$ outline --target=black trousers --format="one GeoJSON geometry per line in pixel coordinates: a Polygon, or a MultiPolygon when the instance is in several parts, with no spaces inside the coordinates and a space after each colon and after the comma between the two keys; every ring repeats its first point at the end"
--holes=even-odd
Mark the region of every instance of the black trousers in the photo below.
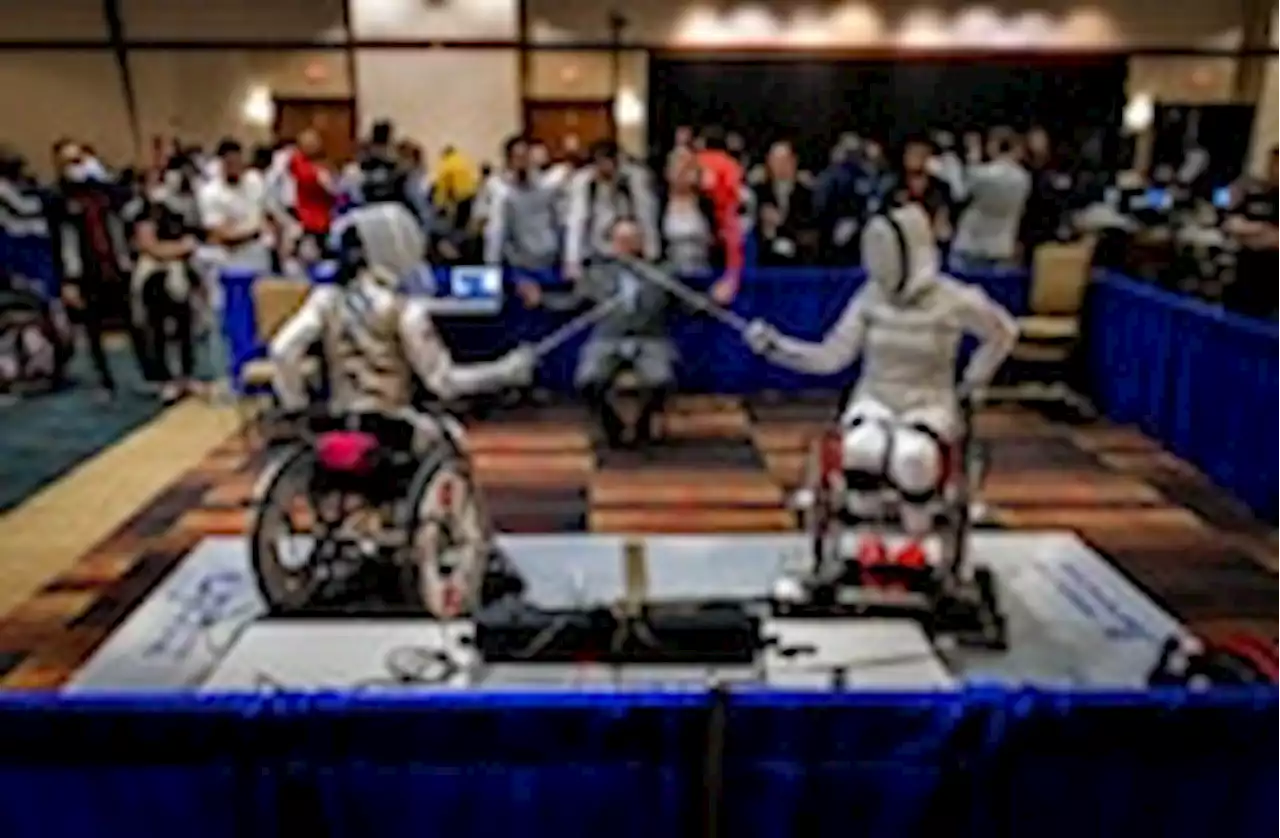
{"type": "Polygon", "coordinates": [[[1225,289],[1222,302],[1227,309],[1254,318],[1269,319],[1276,315],[1278,294],[1277,271],[1280,264],[1275,251],[1257,251],[1241,250],[1237,256],[1236,280],[1225,289]]]}
{"type": "MultiPolygon", "coordinates": [[[[611,402],[612,381],[587,383],[581,391],[590,412],[602,431],[606,442],[611,447],[622,447],[625,443],[626,425],[611,402]]],[[[636,395],[639,400],[639,412],[636,419],[634,443],[644,445],[653,441],[653,422],[674,389],[669,386],[658,386],[641,389],[636,395]]]]}
{"type": "MultiPolygon", "coordinates": [[[[180,378],[189,380],[194,373],[193,315],[189,297],[177,301],[167,289],[167,271],[157,271],[147,277],[142,286],[141,293],[146,325],[142,363],[145,377],[151,382],[164,383],[174,380],[168,361],[170,343],[177,344],[180,378]]],[[[197,278],[191,270],[187,269],[188,281],[193,289],[197,278]]]]}
{"type": "Polygon", "coordinates": [[[74,319],[82,327],[90,353],[92,363],[102,388],[112,392],[117,388],[103,344],[104,330],[103,326],[111,301],[106,293],[105,282],[98,276],[84,276],[76,283],[81,295],[82,307],[73,312],[74,319]]]}

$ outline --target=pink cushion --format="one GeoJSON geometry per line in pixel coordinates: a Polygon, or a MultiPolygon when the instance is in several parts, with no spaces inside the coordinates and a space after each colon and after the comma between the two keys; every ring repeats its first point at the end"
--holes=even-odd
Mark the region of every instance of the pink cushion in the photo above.
{"type": "Polygon", "coordinates": [[[363,474],[371,471],[375,463],[374,455],[379,446],[377,438],[370,434],[356,431],[335,431],[325,433],[318,437],[316,444],[318,461],[323,468],[333,472],[363,474]]]}

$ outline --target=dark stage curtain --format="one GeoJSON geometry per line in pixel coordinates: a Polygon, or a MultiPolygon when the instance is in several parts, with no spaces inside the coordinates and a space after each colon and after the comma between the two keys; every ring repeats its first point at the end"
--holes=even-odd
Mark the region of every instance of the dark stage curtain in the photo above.
{"type": "Polygon", "coordinates": [[[650,62],[649,110],[651,142],[664,149],[677,126],[717,123],[742,133],[754,154],[761,154],[770,142],[784,137],[796,141],[806,166],[821,166],[838,134],[849,130],[896,145],[909,135],[944,128],[959,130],[1005,124],[1022,130],[1035,123],[1047,127],[1060,143],[1105,164],[1114,159],[1125,96],[1126,64],[1122,58],[1049,58],[970,61],[862,62],[798,60],[698,61],[655,58],[650,62]]]}

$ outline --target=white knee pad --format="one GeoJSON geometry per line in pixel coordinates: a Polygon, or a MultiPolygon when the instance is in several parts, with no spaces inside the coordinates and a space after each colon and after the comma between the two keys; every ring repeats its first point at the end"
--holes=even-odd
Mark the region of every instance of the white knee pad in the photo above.
{"type": "Polygon", "coordinates": [[[872,401],[861,401],[850,405],[841,418],[841,423],[844,428],[842,444],[842,464],[845,470],[867,476],[882,476],[891,443],[893,413],[884,406],[872,401]]]}
{"type": "Polygon", "coordinates": [[[844,432],[842,447],[842,465],[846,471],[868,476],[884,474],[886,459],[891,441],[891,426],[882,421],[866,420],[844,432]]]}
{"type": "Polygon", "coordinates": [[[925,433],[911,428],[901,428],[895,433],[887,465],[887,476],[907,503],[923,504],[932,500],[938,492],[945,465],[942,447],[937,440],[925,433]]]}

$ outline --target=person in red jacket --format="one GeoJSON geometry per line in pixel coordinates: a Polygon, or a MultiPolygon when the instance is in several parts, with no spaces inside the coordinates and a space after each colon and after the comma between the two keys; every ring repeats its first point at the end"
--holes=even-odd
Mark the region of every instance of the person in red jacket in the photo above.
{"type": "Polygon", "coordinates": [[[701,147],[696,156],[703,182],[703,191],[710,197],[715,213],[719,237],[724,247],[726,272],[712,287],[711,294],[714,300],[723,305],[732,301],[739,289],[743,259],[743,245],[739,209],[744,178],[742,167],[726,149],[724,132],[716,126],[704,130],[701,136],[701,147]]]}
{"type": "Polygon", "coordinates": [[[297,147],[289,162],[289,174],[295,185],[294,210],[302,230],[302,241],[299,246],[302,252],[313,248],[314,259],[323,253],[328,236],[335,203],[332,177],[324,164],[324,153],[320,137],[316,131],[308,129],[301,132],[297,139],[297,147]]]}

